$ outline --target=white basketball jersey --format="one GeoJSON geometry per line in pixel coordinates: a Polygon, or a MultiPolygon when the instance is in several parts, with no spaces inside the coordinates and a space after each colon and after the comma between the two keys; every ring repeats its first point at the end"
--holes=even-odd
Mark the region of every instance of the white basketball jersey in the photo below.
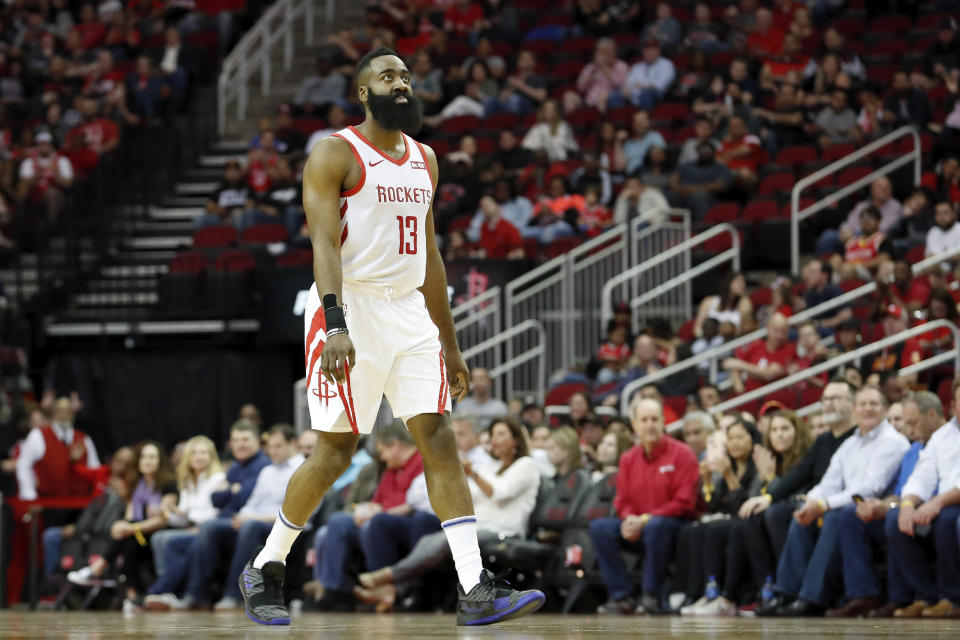
{"type": "Polygon", "coordinates": [[[349,144],[362,171],[360,179],[354,188],[341,193],[340,205],[341,229],[341,259],[344,282],[395,288],[401,290],[418,288],[424,283],[426,260],[426,217],[433,195],[433,188],[428,161],[422,145],[403,133],[406,150],[401,159],[394,159],[376,147],[352,126],[333,134],[349,144]]]}

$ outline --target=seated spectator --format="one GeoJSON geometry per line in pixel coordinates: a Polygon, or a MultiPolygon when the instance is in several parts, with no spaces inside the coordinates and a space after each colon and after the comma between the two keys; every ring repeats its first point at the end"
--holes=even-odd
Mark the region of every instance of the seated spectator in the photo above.
{"type": "Polygon", "coordinates": [[[94,484],[80,476],[75,466],[70,463],[72,457],[84,460],[88,468],[100,467],[100,463],[95,446],[89,436],[74,427],[75,410],[70,398],[60,397],[53,403],[51,423],[31,430],[24,441],[16,461],[16,470],[19,499],[29,501],[47,497],[70,495],[91,495],[94,484]]]}
{"type": "MultiPolygon", "coordinates": [[[[540,480],[540,473],[530,454],[525,428],[513,417],[495,419],[490,428],[492,451],[496,461],[481,468],[475,468],[467,462],[464,466],[477,518],[479,544],[482,549],[501,541],[526,537],[529,518],[535,506],[540,480]]],[[[390,600],[410,590],[419,576],[450,557],[450,547],[443,532],[436,532],[420,538],[408,555],[392,565],[358,576],[362,587],[354,592],[363,599],[390,600]]]]}
{"type": "MultiPolygon", "coordinates": [[[[248,417],[235,421],[230,429],[229,448],[234,461],[228,470],[225,478],[211,495],[212,504],[218,511],[217,516],[199,525],[194,537],[182,536],[168,542],[164,551],[164,575],[149,588],[144,604],[148,610],[187,609],[202,603],[194,594],[207,598],[208,585],[216,568],[217,558],[205,557],[200,563],[194,563],[194,547],[216,545],[221,533],[233,531],[232,519],[248,501],[256,484],[260,471],[270,464],[270,457],[260,449],[259,425],[248,417]],[[175,595],[186,582],[187,596],[179,600],[175,595]]],[[[257,409],[252,405],[245,405],[244,409],[257,409]]]]}
{"type": "Polygon", "coordinates": [[[205,213],[197,217],[194,222],[194,228],[198,229],[207,226],[240,224],[246,206],[252,195],[250,189],[245,183],[243,173],[237,160],[228,161],[224,170],[224,181],[220,188],[210,197],[205,207],[205,213]]]}
{"type": "Polygon", "coordinates": [[[662,190],[668,188],[673,171],[673,167],[668,163],[667,148],[654,145],[647,154],[644,163],[635,173],[638,173],[642,183],[647,186],[662,190]]]}
{"type": "Polygon", "coordinates": [[[749,35],[748,42],[750,52],[755,56],[766,58],[778,55],[782,52],[785,34],[783,30],[773,26],[773,14],[769,9],[761,8],[756,11],[756,26],[749,35]]]}
{"type": "Polygon", "coordinates": [[[541,244],[548,244],[557,239],[574,235],[574,226],[586,207],[586,200],[582,195],[570,193],[566,180],[561,175],[555,175],[550,179],[548,193],[540,197],[534,208],[534,216],[527,228],[523,232],[524,237],[531,237],[538,238],[541,244]]]}
{"type": "Polygon", "coordinates": [[[189,439],[184,447],[184,452],[176,469],[177,483],[179,490],[179,502],[164,511],[168,528],[157,531],[151,538],[151,546],[156,574],[158,579],[163,577],[165,570],[165,548],[170,541],[176,538],[195,535],[198,526],[215,517],[218,513],[212,502],[213,491],[226,480],[214,443],[208,437],[200,435],[189,439]]]}
{"type": "Polygon", "coordinates": [[[910,434],[907,430],[903,418],[903,402],[893,402],[889,405],[886,416],[887,421],[893,425],[895,429],[909,439],[911,439],[910,434]]]}
{"type": "Polygon", "coordinates": [[[776,91],[772,109],[753,107],[753,115],[761,120],[764,124],[763,137],[766,149],[773,153],[784,147],[805,142],[807,137],[803,129],[806,111],[802,101],[802,93],[798,87],[790,82],[782,82],[776,91]]]}
{"type": "Polygon", "coordinates": [[[698,461],[702,462],[706,453],[707,441],[708,437],[716,430],[716,425],[710,414],[705,411],[688,411],[683,417],[683,440],[691,449],[697,457],[698,461]]]}
{"type": "Polygon", "coordinates": [[[737,350],[737,356],[725,359],[722,364],[724,369],[731,373],[734,391],[740,393],[757,389],[786,375],[788,368],[796,357],[795,345],[788,341],[789,323],[781,314],[774,314],[767,324],[767,337],[759,339],[750,344],[737,350]]]}
{"type": "Polygon", "coordinates": [[[661,405],[654,401],[641,399],[634,402],[631,408],[631,421],[639,443],[621,458],[615,502],[617,517],[596,519],[590,523],[589,532],[608,593],[608,603],[599,608],[598,613],[633,614],[638,610],[634,597],[635,587],[630,579],[620,548],[629,548],[642,554],[641,563],[643,570],[640,605],[646,614],[662,613],[662,578],[670,558],[676,536],[684,523],[694,517],[698,490],[698,467],[696,457],[685,444],[664,435],[664,419],[661,405]]]}
{"type": "Polygon", "coordinates": [[[843,253],[843,246],[845,242],[860,232],[860,212],[872,206],[881,212],[879,231],[885,233],[891,232],[899,222],[903,215],[901,203],[893,197],[892,185],[888,177],[880,177],[872,183],[870,189],[870,198],[860,202],[853,208],[839,230],[828,229],[822,233],[818,241],[816,252],[819,256],[834,253],[843,253]]]}
{"type": "Polygon", "coordinates": [[[914,125],[921,129],[925,128],[931,117],[931,107],[926,92],[919,89],[911,88],[907,71],[898,71],[893,78],[893,92],[883,101],[884,110],[882,118],[885,123],[895,128],[910,124],[914,125]]]}
{"type": "MultiPolygon", "coordinates": [[[[939,287],[932,290],[926,311],[926,320],[930,321],[942,319],[948,320],[956,324],[960,320],[957,307],[947,290],[939,287]]],[[[952,331],[946,327],[931,331],[918,337],[918,342],[925,358],[945,352],[954,347],[952,331]]],[[[936,388],[932,384],[930,388],[936,388]]]]}
{"type": "Polygon", "coordinates": [[[711,207],[716,204],[718,195],[728,190],[733,180],[733,175],[726,166],[715,161],[715,147],[709,143],[701,143],[698,149],[698,160],[696,164],[680,165],[671,178],[669,187],[671,200],[676,206],[690,209],[694,222],[702,221],[711,207]]]}
{"type": "Polygon", "coordinates": [[[647,23],[640,35],[640,42],[657,41],[664,50],[671,50],[680,43],[683,33],[683,28],[678,20],[672,16],[672,9],[670,4],[666,2],[659,2],[656,6],[656,20],[647,23]]]}
{"type": "Polygon", "coordinates": [[[697,391],[696,397],[697,405],[702,411],[708,411],[721,402],[721,398],[719,390],[714,384],[707,383],[702,385],[697,391]]]}
{"type": "Polygon", "coordinates": [[[50,132],[42,131],[36,135],[36,149],[30,152],[20,165],[19,172],[19,199],[34,207],[41,209],[48,222],[56,221],[66,205],[66,191],[73,185],[74,173],[70,160],[55,149],[50,132]]]}
{"type": "Polygon", "coordinates": [[[861,135],[857,125],[857,114],[848,105],[847,93],[840,89],[834,89],[830,95],[830,105],[821,110],[812,123],[805,127],[806,133],[810,136],[815,136],[822,150],[836,143],[860,142],[861,135]]]}
{"type": "Polygon", "coordinates": [[[595,484],[611,474],[618,472],[620,459],[633,445],[633,440],[629,433],[608,428],[597,448],[597,455],[596,462],[591,473],[591,481],[595,484]]]}
{"type": "Polygon", "coordinates": [[[302,224],[303,215],[301,205],[302,199],[301,186],[295,182],[293,172],[286,158],[278,157],[275,164],[270,186],[265,192],[253,195],[247,202],[247,207],[238,226],[241,231],[256,224],[283,224],[293,236],[302,224]]]}
{"type": "Polygon", "coordinates": [[[838,255],[831,256],[831,266],[835,273],[839,274],[841,281],[859,279],[868,280],[872,278],[872,272],[882,263],[891,261],[894,254],[893,244],[880,229],[881,212],[874,207],[868,207],[860,212],[860,232],[845,242],[844,253],[842,258],[838,255]]]}
{"type": "Polygon", "coordinates": [[[719,596],[718,583],[730,584],[729,576],[725,575],[728,541],[735,521],[730,518],[716,518],[717,514],[733,516],[748,498],[759,495],[761,487],[753,457],[754,448],[760,445],[761,437],[755,426],[739,420],[726,428],[725,446],[720,439],[715,439],[716,445],[707,444],[706,456],[700,466],[701,482],[701,494],[708,512],[700,521],[688,524],[680,531],[677,538],[678,579],[686,585],[686,602],[691,603],[681,608],[681,615],[732,615],[737,611],[733,601],[719,596]]]}
{"type": "Polygon", "coordinates": [[[888,234],[892,240],[899,255],[903,256],[913,248],[925,245],[928,233],[935,223],[931,195],[925,187],[920,187],[904,200],[902,207],[903,218],[888,234]]]}
{"type": "MultiPolygon", "coordinates": [[[[724,344],[725,340],[723,336],[719,334],[719,330],[721,323],[715,318],[709,317],[703,321],[701,329],[701,335],[694,340],[691,344],[691,353],[694,357],[708,350],[716,348],[724,344]]],[[[711,363],[716,358],[710,358],[712,359],[699,363],[698,368],[702,374],[706,375],[710,371],[711,363]]]]}
{"type": "Polygon", "coordinates": [[[217,518],[207,521],[209,536],[198,536],[193,546],[189,584],[185,598],[199,604],[208,601],[208,586],[199,584],[194,571],[211,577],[221,552],[226,551],[232,556],[222,597],[214,606],[214,610],[229,610],[241,607],[242,601],[238,581],[243,568],[258,546],[264,543],[280,510],[288,482],[293,474],[304,460],[304,456],[296,450],[297,440],[292,425],[277,424],[270,429],[265,448],[272,462],[261,470],[247,501],[228,522],[217,518]]]}
{"type": "Polygon", "coordinates": [[[671,86],[676,76],[676,71],[672,62],[661,56],[661,47],[659,42],[655,40],[649,40],[643,43],[643,59],[632,66],[621,90],[622,95],[636,106],[648,110],[652,109],[671,86]]]}
{"type": "Polygon", "coordinates": [[[709,54],[729,50],[724,38],[724,26],[720,22],[713,20],[708,2],[698,2],[694,7],[693,20],[686,25],[686,34],[684,38],[684,43],[687,47],[704,51],[709,54]]]}
{"type": "Polygon", "coordinates": [[[151,119],[159,115],[169,107],[177,108],[180,104],[182,97],[171,84],[165,76],[157,71],[151,59],[145,55],[137,57],[135,70],[130,72],[126,79],[128,101],[132,112],[147,119],[151,119]]]}
{"type": "Polygon", "coordinates": [[[479,257],[498,259],[520,259],[524,257],[523,239],[517,228],[503,217],[499,206],[491,196],[484,196],[480,201],[480,210],[483,214],[484,220],[480,230],[479,246],[480,248],[479,257]]]}
{"type": "Polygon", "coordinates": [[[94,153],[96,159],[113,152],[118,146],[120,139],[119,129],[114,121],[100,116],[96,100],[88,98],[80,98],[80,104],[81,122],[68,132],[64,145],[65,151],[83,148],[94,153]]]}
{"type": "Polygon", "coordinates": [[[424,122],[429,126],[436,127],[445,119],[468,115],[483,118],[486,104],[497,99],[500,89],[496,81],[491,75],[485,62],[477,60],[470,66],[464,94],[454,97],[437,115],[424,118],[424,122]]]}
{"type": "Polygon", "coordinates": [[[934,211],[935,226],[931,227],[927,233],[925,247],[925,255],[929,257],[948,250],[960,247],[960,224],[957,220],[956,206],[948,201],[941,201],[936,204],[934,211]]]}
{"type": "Polygon", "coordinates": [[[479,425],[476,419],[471,416],[455,414],[451,419],[451,425],[453,429],[461,459],[475,466],[480,467],[492,461],[490,457],[479,443],[479,425]]]}
{"type": "Polygon", "coordinates": [[[507,414],[507,404],[500,399],[492,397],[492,381],[486,368],[477,367],[471,370],[471,394],[456,403],[456,413],[474,417],[482,428],[488,427],[495,417],[507,414]]]}
{"type": "MultiPolygon", "coordinates": [[[[922,349],[918,338],[910,338],[902,342],[898,342],[883,349],[872,356],[868,356],[862,370],[865,376],[875,373],[890,371],[896,372],[901,368],[909,366],[920,361],[922,357],[922,349]]],[[[901,307],[894,305],[890,305],[881,311],[880,318],[883,330],[883,337],[889,337],[905,331],[908,327],[909,319],[905,310],[901,307]]]]}
{"type": "Polygon", "coordinates": [[[538,111],[538,122],[527,133],[524,137],[522,143],[523,148],[533,151],[544,151],[551,162],[565,161],[569,154],[578,150],[578,146],[570,126],[562,119],[557,102],[553,100],[546,100],[538,111]]]}
{"type": "Polygon", "coordinates": [[[957,23],[953,17],[940,20],[937,26],[937,39],[926,51],[924,57],[924,68],[926,75],[934,77],[943,77],[960,68],[960,36],[957,32],[957,23]]]}
{"type": "Polygon", "coordinates": [[[835,28],[831,26],[826,28],[823,35],[824,53],[830,55],[836,56],[840,64],[840,69],[852,78],[858,81],[862,81],[866,79],[866,69],[864,65],[857,55],[846,46],[844,36],[835,28]]]}
{"type": "Polygon", "coordinates": [[[124,611],[134,611],[142,602],[142,595],[146,588],[143,573],[150,563],[149,537],[156,531],[166,526],[164,511],[177,502],[175,475],[165,451],[159,444],[152,441],[145,441],[140,445],[137,457],[137,472],[130,485],[130,498],[124,519],[114,522],[111,526],[110,533],[115,542],[101,557],[95,559],[87,566],[69,573],[67,577],[70,582],[81,585],[90,585],[102,577],[112,565],[124,577],[125,593],[124,611]]]}
{"type": "Polygon", "coordinates": [[[155,50],[152,57],[156,70],[167,82],[171,89],[174,104],[177,109],[183,108],[188,92],[190,78],[197,76],[199,62],[197,53],[191,46],[182,44],[180,31],[176,26],[170,25],[164,31],[164,46],[155,50]]]}
{"type": "MultiPolygon", "coordinates": [[[[829,263],[819,259],[813,259],[805,264],[801,273],[805,288],[803,304],[804,309],[811,309],[843,294],[843,290],[831,281],[832,268],[829,263]]],[[[814,323],[821,335],[829,335],[844,321],[852,318],[852,311],[845,305],[836,309],[822,312],[813,317],[814,323]]]]}
{"type": "Polygon", "coordinates": [[[577,222],[577,226],[580,232],[587,237],[595,237],[613,225],[612,211],[601,203],[600,190],[596,185],[591,185],[584,190],[585,208],[581,211],[577,222]]]}
{"type": "MultiPolygon", "coordinates": [[[[798,327],[797,356],[795,360],[788,368],[788,373],[792,374],[809,368],[825,361],[829,357],[826,347],[820,344],[820,337],[813,322],[806,321],[798,327]]],[[[800,391],[804,391],[809,384],[822,389],[828,383],[828,373],[825,372],[817,376],[801,382],[795,387],[800,391]]]]}
{"type": "Polygon", "coordinates": [[[660,210],[664,217],[671,206],[661,191],[655,187],[644,184],[640,178],[632,176],[627,178],[625,186],[616,200],[613,213],[613,222],[617,224],[624,223],[639,217],[649,216],[660,210]]]}
{"type": "Polygon", "coordinates": [[[812,58],[803,52],[801,39],[792,33],[787,33],[784,37],[781,53],[764,58],[760,76],[761,86],[771,86],[778,82],[783,82],[804,72],[812,58]]]}
{"type": "Polygon", "coordinates": [[[410,69],[411,73],[410,80],[410,88],[414,95],[419,98],[423,105],[424,114],[432,115],[438,112],[443,99],[443,70],[435,68],[430,53],[426,50],[422,50],[416,54],[410,69]]]}
{"type": "MultiPolygon", "coordinates": [[[[522,232],[527,226],[533,215],[533,206],[528,199],[522,196],[514,195],[513,184],[509,179],[499,179],[494,183],[491,195],[494,201],[499,207],[501,217],[514,226],[517,230],[522,232]]],[[[467,235],[471,242],[479,242],[482,226],[486,220],[482,207],[473,215],[467,235]]]]}
{"type": "Polygon", "coordinates": [[[278,177],[279,152],[276,146],[276,139],[272,130],[265,130],[260,132],[259,145],[251,147],[247,154],[246,177],[246,182],[253,194],[260,195],[268,191],[272,186],[273,181],[278,177]]]}
{"type": "MultiPolygon", "coordinates": [[[[957,521],[960,514],[960,495],[955,482],[956,457],[960,454],[957,445],[957,412],[960,382],[955,382],[951,389],[955,414],[950,421],[937,428],[939,400],[921,396],[916,404],[924,417],[914,422],[919,430],[929,426],[935,429],[920,454],[912,473],[901,489],[899,505],[886,512],[883,526],[888,547],[889,604],[876,612],[903,618],[937,618],[952,617],[958,615],[957,568],[957,521]],[[936,549],[936,560],[932,563],[928,554],[931,548],[936,549]],[[918,527],[929,527],[929,533],[921,536],[918,527]],[[929,536],[934,539],[931,546],[929,536]]],[[[866,595],[880,595],[875,577],[867,570],[865,577],[874,579],[865,585],[866,595]]],[[[925,434],[915,433],[919,441],[925,434]]]]}
{"type": "MultiPolygon", "coordinates": [[[[278,151],[282,153],[297,153],[306,146],[308,139],[304,133],[294,127],[293,113],[293,107],[288,101],[278,105],[273,129],[278,151]]],[[[328,126],[335,126],[334,122],[330,121],[330,116],[328,110],[328,126]]],[[[344,127],[339,126],[336,130],[344,127]]]]}
{"type": "MultiPolygon", "coordinates": [[[[942,406],[937,396],[929,392],[917,392],[904,401],[905,436],[913,441],[900,464],[896,482],[890,495],[882,498],[871,498],[845,507],[839,516],[841,520],[839,551],[842,557],[844,587],[846,602],[843,606],[827,612],[829,617],[857,617],[868,613],[873,617],[893,617],[897,609],[910,604],[909,581],[903,578],[911,574],[900,570],[901,557],[887,559],[889,580],[890,602],[882,607],[880,584],[872,565],[874,543],[886,543],[885,521],[889,519],[896,525],[897,517],[890,513],[897,509],[904,486],[909,482],[927,443],[944,422],[942,406]]],[[[925,607],[913,606],[917,618],[925,607]]],[[[888,556],[896,552],[891,546],[888,556]]],[[[925,588],[922,593],[933,593],[925,588]]],[[[930,573],[921,569],[920,574],[930,573]]]]}
{"type": "Polygon", "coordinates": [[[568,113],[584,104],[603,112],[610,108],[622,106],[625,102],[621,94],[621,89],[627,77],[629,66],[626,62],[618,58],[616,44],[611,38],[599,38],[596,44],[592,61],[583,68],[578,76],[576,86],[577,92],[568,91],[564,96],[564,109],[568,113]]]}
{"type": "Polygon", "coordinates": [[[315,75],[303,79],[294,98],[293,103],[295,107],[305,114],[323,114],[334,105],[340,104],[346,97],[347,81],[345,77],[333,68],[333,62],[329,55],[321,55],[316,58],[315,75]]]}
{"type": "Polygon", "coordinates": [[[742,273],[731,271],[725,275],[720,288],[720,293],[707,296],[701,301],[693,327],[694,335],[699,337],[703,335],[704,322],[709,318],[714,319],[718,325],[728,321],[734,326],[738,334],[748,333],[754,329],[753,308],[750,298],[746,294],[746,280],[742,273]]]}
{"type": "Polygon", "coordinates": [[[327,123],[327,127],[316,131],[311,134],[306,143],[305,150],[308,155],[318,141],[346,127],[347,115],[345,109],[339,105],[333,105],[328,109],[326,119],[327,123]]]}
{"type": "Polygon", "coordinates": [[[673,425],[680,421],[680,417],[673,408],[663,403],[664,397],[657,384],[652,383],[642,386],[635,395],[634,399],[640,399],[653,400],[661,405],[665,426],[673,425]]]}
{"type": "Polygon", "coordinates": [[[576,192],[586,196],[587,189],[591,187],[596,189],[598,203],[604,206],[609,205],[612,198],[612,179],[609,171],[602,166],[601,158],[592,153],[584,153],[583,158],[584,164],[570,175],[570,185],[576,192]]]}
{"type": "Polygon", "coordinates": [[[878,388],[868,386],[861,389],[856,396],[856,411],[858,427],[850,438],[842,444],[830,460],[830,464],[821,481],[806,494],[805,502],[794,514],[795,522],[791,523],[784,550],[779,562],[774,589],[778,596],[756,611],[759,615],[805,616],[822,609],[830,604],[827,593],[840,568],[832,561],[838,551],[840,514],[845,507],[853,503],[853,494],[867,498],[880,497],[894,478],[902,459],[909,448],[909,441],[884,420],[887,401],[878,388]],[[817,520],[823,517],[823,525],[814,543],[818,531],[817,520]]]}
{"type": "Polygon", "coordinates": [[[62,526],[53,526],[45,528],[42,535],[43,547],[44,575],[50,577],[57,569],[61,560],[61,548],[65,540],[73,540],[87,545],[88,556],[91,542],[98,543],[110,538],[110,530],[114,522],[123,519],[129,497],[127,478],[131,473],[135,473],[137,456],[131,447],[120,447],[111,458],[108,470],[108,476],[100,493],[81,513],[76,522],[62,526]]]}
{"type": "Polygon", "coordinates": [[[941,160],[935,171],[928,172],[923,175],[921,182],[922,186],[934,192],[936,199],[944,199],[954,203],[960,202],[960,161],[955,155],[950,155],[941,160]]]}
{"type": "Polygon", "coordinates": [[[631,356],[627,364],[628,368],[623,382],[638,379],[659,370],[661,367],[658,357],[657,347],[655,341],[648,335],[644,334],[639,336],[635,339],[631,356]]]}
{"type": "Polygon", "coordinates": [[[555,471],[556,482],[564,482],[570,474],[582,468],[583,457],[581,453],[581,439],[576,430],[568,426],[560,426],[549,434],[546,450],[548,454],[548,458],[555,471]]]}
{"type": "MultiPolygon", "coordinates": [[[[511,129],[505,129],[500,132],[497,147],[492,156],[492,162],[501,164],[508,175],[512,176],[519,172],[531,163],[533,154],[527,149],[521,146],[516,134],[511,129]]],[[[510,187],[513,188],[513,182],[510,187]]]]}
{"type": "Polygon", "coordinates": [[[549,96],[546,79],[536,73],[537,63],[533,53],[528,50],[521,50],[517,56],[516,69],[506,80],[506,85],[502,91],[498,102],[492,106],[493,110],[504,110],[520,115],[526,115],[539,109],[549,96]]]}
{"type": "Polygon", "coordinates": [[[679,155],[677,161],[678,164],[692,164],[697,162],[699,158],[698,151],[700,144],[707,143],[711,144],[718,150],[721,144],[714,137],[714,130],[713,125],[710,119],[699,115],[694,122],[694,136],[684,141],[679,155]]]}

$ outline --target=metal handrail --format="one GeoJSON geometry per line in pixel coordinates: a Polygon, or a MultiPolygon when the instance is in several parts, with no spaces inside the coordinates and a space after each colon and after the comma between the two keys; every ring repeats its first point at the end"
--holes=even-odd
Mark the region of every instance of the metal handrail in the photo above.
{"type": "MultiPolygon", "coordinates": [[[[223,61],[218,80],[217,127],[219,136],[226,134],[228,102],[236,102],[236,120],[243,121],[246,117],[248,100],[249,80],[259,71],[261,79],[261,95],[268,96],[272,78],[272,55],[277,44],[283,44],[283,70],[290,71],[293,61],[293,30],[296,24],[296,19],[302,16],[305,46],[312,47],[314,43],[314,0],[276,0],[264,13],[227,56],[223,61]]],[[[326,0],[325,18],[328,23],[333,22],[334,8],[333,0],[326,0]]]]}
{"type": "Polygon", "coordinates": [[[919,185],[921,177],[921,160],[922,148],[918,130],[913,125],[907,125],[896,130],[885,136],[799,180],[794,186],[791,193],[791,270],[794,276],[799,275],[799,226],[800,222],[869,184],[879,177],[889,174],[910,162],[914,162],[914,184],[919,185]],[[907,154],[890,162],[867,175],[812,204],[801,211],[799,207],[800,194],[805,188],[820,181],[824,177],[835,174],[839,170],[856,162],[883,147],[908,135],[913,138],[914,148],[907,154]]]}
{"type": "MultiPolygon", "coordinates": [[[[612,316],[612,293],[613,289],[637,277],[644,272],[681,254],[689,253],[690,249],[715,236],[725,233],[731,233],[732,247],[721,254],[732,258],[734,269],[739,271],[740,265],[740,242],[739,233],[735,226],[729,223],[719,223],[710,228],[631,268],[611,279],[604,285],[601,295],[601,309],[603,326],[607,325],[612,316]]],[[[629,302],[632,309],[640,304],[634,304],[635,300],[647,301],[650,297],[648,292],[629,302]]],[[[658,296],[662,294],[661,289],[677,279],[673,279],[655,288],[658,296]]]]}
{"type": "MultiPolygon", "coordinates": [[[[635,390],[648,384],[655,383],[678,372],[683,371],[711,360],[711,379],[716,377],[716,359],[742,346],[766,337],[767,333],[766,327],[762,327],[724,344],[706,350],[697,355],[672,364],[627,384],[623,390],[621,403],[623,407],[628,407],[628,400],[635,390]]],[[[788,324],[795,325],[825,312],[839,308],[851,301],[873,293],[876,289],[876,283],[872,281],[855,289],[791,316],[788,320],[788,324]]],[[[951,258],[960,256],[960,247],[955,247],[926,258],[912,265],[911,269],[915,276],[951,258]]]]}
{"type": "MultiPolygon", "coordinates": [[[[941,319],[928,322],[887,337],[844,354],[839,355],[824,362],[771,382],[761,387],[734,397],[711,407],[711,413],[721,413],[757,399],[762,398],[773,392],[786,388],[869,354],[914,337],[941,328],[948,328],[953,336],[954,343],[953,349],[943,354],[939,354],[928,359],[937,363],[953,360],[955,372],[960,372],[960,332],[953,322],[941,319]]],[[[917,372],[916,363],[900,370],[900,374],[917,372]]],[[[682,423],[682,419],[666,426],[668,430],[682,423]]]]}
{"type": "Polygon", "coordinates": [[[489,376],[494,380],[504,373],[521,365],[535,358],[539,358],[537,382],[538,388],[538,397],[544,397],[546,377],[546,334],[543,325],[535,320],[529,319],[513,327],[509,328],[495,336],[481,342],[461,353],[465,361],[489,349],[502,345],[521,333],[532,330],[538,335],[538,344],[496,366],[488,371],[489,376]]]}
{"type": "MultiPolygon", "coordinates": [[[[500,286],[494,286],[486,291],[452,308],[451,313],[455,323],[455,328],[459,330],[465,327],[468,322],[476,322],[481,318],[496,312],[499,307],[499,299],[501,291],[500,286]],[[458,316],[464,316],[459,319],[458,316]]],[[[495,330],[500,330],[500,327],[496,327],[495,330]]]]}

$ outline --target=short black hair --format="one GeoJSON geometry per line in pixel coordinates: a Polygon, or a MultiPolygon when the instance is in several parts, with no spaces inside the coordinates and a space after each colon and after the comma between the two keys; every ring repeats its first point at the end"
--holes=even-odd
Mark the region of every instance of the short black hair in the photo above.
{"type": "Polygon", "coordinates": [[[399,56],[396,51],[384,46],[378,48],[369,52],[361,58],[356,68],[355,75],[355,84],[359,86],[360,77],[364,69],[370,67],[373,59],[384,56],[399,56]]]}
{"type": "Polygon", "coordinates": [[[269,436],[280,434],[286,442],[290,442],[296,439],[297,435],[295,429],[292,425],[285,423],[277,423],[270,428],[268,432],[269,436]]]}
{"type": "Polygon", "coordinates": [[[866,215],[873,218],[877,221],[879,221],[883,218],[881,212],[875,206],[870,206],[861,211],[860,216],[866,215]]]}
{"type": "Polygon", "coordinates": [[[851,383],[841,376],[835,376],[829,380],[827,384],[839,384],[844,385],[847,389],[850,396],[853,397],[859,391],[851,383]]]}

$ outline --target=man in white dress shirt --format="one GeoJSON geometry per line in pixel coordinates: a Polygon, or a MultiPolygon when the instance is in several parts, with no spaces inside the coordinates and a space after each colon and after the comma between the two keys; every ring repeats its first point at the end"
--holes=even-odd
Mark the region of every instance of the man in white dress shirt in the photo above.
{"type": "Polygon", "coordinates": [[[795,617],[820,613],[830,604],[827,594],[842,565],[838,544],[840,516],[844,507],[852,504],[855,495],[865,498],[881,497],[891,485],[902,459],[910,447],[909,441],[884,419],[888,403],[879,388],[867,384],[857,392],[854,407],[858,428],[840,447],[832,457],[828,468],[820,482],[807,493],[805,503],[796,510],[778,566],[775,590],[781,603],[775,610],[776,615],[795,617]],[[816,526],[822,519],[822,529],[816,526]]]}
{"type": "Polygon", "coordinates": [[[955,205],[947,200],[936,203],[934,214],[936,224],[927,232],[925,250],[925,256],[929,257],[953,248],[960,246],[960,224],[957,220],[957,213],[955,205]]]}
{"type": "Polygon", "coordinates": [[[62,396],[55,401],[52,412],[52,420],[50,425],[32,429],[24,441],[16,463],[16,472],[18,484],[18,497],[22,500],[34,500],[45,495],[75,495],[88,494],[92,488],[87,482],[72,475],[69,450],[72,446],[83,447],[86,466],[92,468],[101,466],[96,449],[91,438],[73,427],[75,413],[71,399],[62,396]]]}
{"type": "Polygon", "coordinates": [[[953,383],[954,417],[936,431],[920,454],[918,461],[901,493],[900,507],[888,512],[885,526],[888,544],[889,588],[891,602],[906,605],[894,612],[895,617],[956,617],[960,612],[960,546],[958,542],[958,519],[960,515],[960,396],[960,377],[953,383]],[[933,566],[928,555],[930,537],[936,553],[936,562],[933,566]],[[913,593],[914,603],[903,602],[913,593]],[[929,533],[920,534],[929,527],[929,533]]]}

